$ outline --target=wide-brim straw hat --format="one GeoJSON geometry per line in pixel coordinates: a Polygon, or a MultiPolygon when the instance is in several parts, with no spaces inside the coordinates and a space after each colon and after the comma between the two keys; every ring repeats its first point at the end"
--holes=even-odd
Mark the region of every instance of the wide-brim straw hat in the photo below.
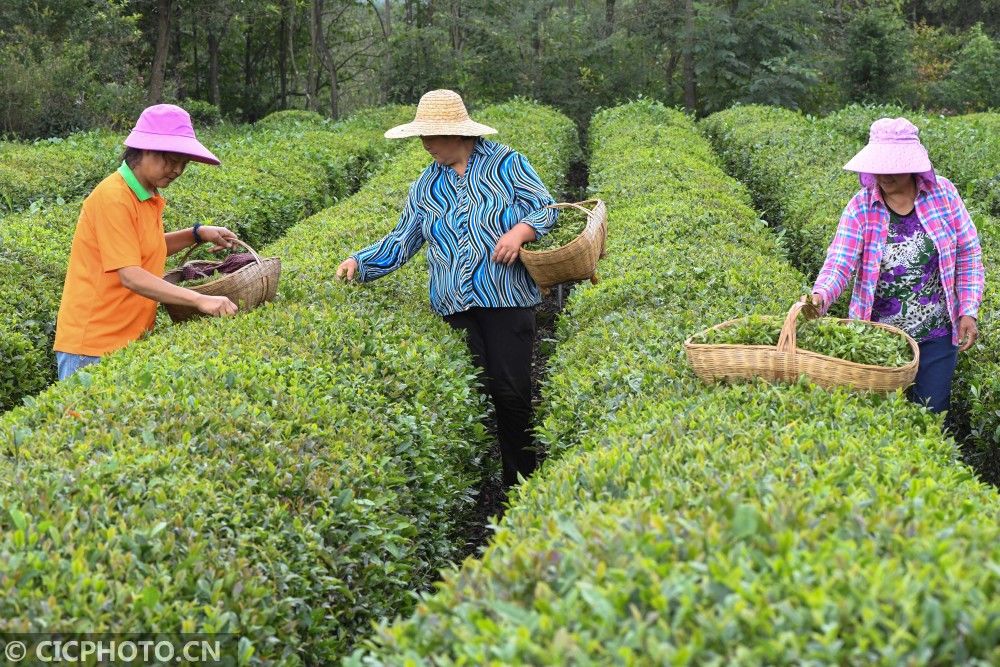
{"type": "Polygon", "coordinates": [[[868,185],[876,175],[905,174],[917,174],[933,179],[933,167],[926,149],[920,141],[918,128],[905,118],[881,118],[871,125],[868,144],[845,165],[843,169],[859,173],[863,184],[868,185]]]}
{"type": "Polygon", "coordinates": [[[441,89],[431,91],[423,95],[419,103],[414,121],[388,130],[384,136],[389,139],[398,139],[419,136],[438,136],[442,135],[471,137],[497,133],[496,129],[476,122],[471,119],[460,95],[454,91],[441,89]]]}
{"type": "Polygon", "coordinates": [[[123,143],[126,147],[182,154],[195,161],[213,165],[220,165],[220,160],[197,140],[189,114],[179,106],[168,104],[158,104],[145,109],[140,116],[135,127],[123,143]]]}

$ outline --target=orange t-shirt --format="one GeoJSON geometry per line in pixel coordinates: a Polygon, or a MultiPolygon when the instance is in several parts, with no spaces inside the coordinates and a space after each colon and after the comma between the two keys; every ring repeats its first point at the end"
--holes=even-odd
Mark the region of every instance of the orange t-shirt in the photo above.
{"type": "Polygon", "coordinates": [[[58,316],[54,349],[61,352],[93,356],[102,356],[125,346],[153,328],[158,303],[134,292],[121,285],[117,270],[129,266],[140,266],[158,277],[164,276],[167,249],[162,217],[165,201],[161,196],[148,193],[138,182],[127,166],[123,165],[118,171],[104,179],[84,201],[75,232],[58,316]]]}

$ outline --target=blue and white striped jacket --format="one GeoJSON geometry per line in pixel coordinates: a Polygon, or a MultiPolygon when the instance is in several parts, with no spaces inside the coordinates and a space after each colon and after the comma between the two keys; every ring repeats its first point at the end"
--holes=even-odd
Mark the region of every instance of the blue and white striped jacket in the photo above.
{"type": "Polygon", "coordinates": [[[402,267],[427,240],[427,256],[430,269],[430,298],[433,309],[442,316],[462,312],[474,307],[531,307],[541,302],[538,288],[520,261],[507,265],[494,262],[491,258],[498,239],[521,221],[534,228],[539,239],[555,225],[557,210],[544,208],[554,201],[525,156],[501,144],[478,139],[463,178],[452,168],[432,163],[412,185],[403,211],[395,229],[379,241],[353,255],[358,264],[358,279],[363,282],[374,280],[402,267]]]}

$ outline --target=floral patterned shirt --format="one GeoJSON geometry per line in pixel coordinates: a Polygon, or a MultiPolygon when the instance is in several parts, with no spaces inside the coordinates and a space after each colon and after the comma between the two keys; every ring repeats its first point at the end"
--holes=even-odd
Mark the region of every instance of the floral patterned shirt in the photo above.
{"type": "Polygon", "coordinates": [[[880,270],[872,311],[872,320],[895,326],[905,331],[919,342],[951,335],[951,324],[942,285],[938,253],[932,239],[923,229],[915,209],[903,217],[891,210],[887,240],[880,264],[880,270]]]}

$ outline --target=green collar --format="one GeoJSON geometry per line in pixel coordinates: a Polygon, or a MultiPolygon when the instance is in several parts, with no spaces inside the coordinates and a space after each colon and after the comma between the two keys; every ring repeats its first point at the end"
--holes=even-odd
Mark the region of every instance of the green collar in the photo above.
{"type": "Polygon", "coordinates": [[[144,202],[154,196],[148,192],[139,181],[127,163],[123,161],[117,171],[123,178],[127,184],[134,193],[140,202],[144,202]]]}

